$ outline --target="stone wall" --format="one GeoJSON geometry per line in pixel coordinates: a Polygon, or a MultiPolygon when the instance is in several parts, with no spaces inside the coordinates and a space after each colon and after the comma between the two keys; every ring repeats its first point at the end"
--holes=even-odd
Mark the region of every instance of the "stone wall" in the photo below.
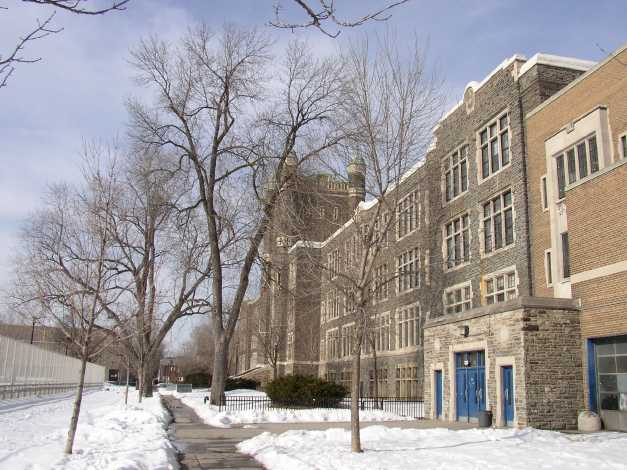
{"type": "Polygon", "coordinates": [[[501,414],[501,366],[513,366],[515,390],[515,425],[520,426],[530,426],[555,429],[573,429],[576,425],[576,417],[581,405],[582,396],[581,369],[581,355],[579,347],[579,316],[573,301],[524,297],[488,308],[484,307],[430,321],[425,327],[424,334],[425,375],[424,384],[425,416],[433,419],[434,398],[433,391],[435,370],[441,370],[443,375],[443,419],[456,421],[454,376],[455,370],[455,352],[485,350],[486,408],[492,410],[495,424],[501,427],[504,423],[501,414]],[[464,325],[468,327],[468,336],[464,337],[462,333],[464,325]]]}

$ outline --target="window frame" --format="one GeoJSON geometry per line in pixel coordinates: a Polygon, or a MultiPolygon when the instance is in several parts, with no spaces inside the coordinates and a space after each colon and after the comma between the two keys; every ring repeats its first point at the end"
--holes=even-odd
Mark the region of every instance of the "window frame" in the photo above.
{"type": "Polygon", "coordinates": [[[519,295],[519,288],[520,280],[515,266],[510,266],[510,267],[502,269],[486,275],[482,277],[482,290],[482,305],[493,305],[517,298],[519,295]],[[514,276],[514,287],[508,287],[509,276],[513,274],[514,276]],[[492,292],[488,292],[488,282],[493,281],[494,289],[492,292]],[[503,279],[503,289],[498,289],[498,279],[502,277],[503,279]],[[494,297],[494,302],[488,302],[488,297],[494,297]],[[498,298],[501,293],[503,294],[503,300],[498,300],[498,298]],[[513,291],[514,295],[510,297],[507,293],[513,291]]]}
{"type": "Polygon", "coordinates": [[[420,250],[417,246],[404,251],[396,255],[397,273],[396,292],[399,294],[403,294],[414,290],[420,288],[421,284],[421,263],[420,250]]]}
{"type": "Polygon", "coordinates": [[[545,173],[540,179],[540,187],[541,203],[543,212],[549,211],[549,200],[548,187],[547,176],[545,173]]]}
{"type": "Polygon", "coordinates": [[[417,302],[397,308],[395,316],[395,325],[397,329],[395,337],[396,339],[396,350],[405,350],[415,348],[422,345],[421,329],[422,327],[422,314],[420,302],[417,302]],[[413,338],[413,342],[408,339],[413,338]]]}
{"type": "Polygon", "coordinates": [[[624,134],[619,135],[618,141],[619,149],[619,155],[620,153],[622,159],[627,159],[627,132],[622,133],[624,134]]]}
{"type": "Polygon", "coordinates": [[[477,166],[478,180],[480,184],[486,181],[510,166],[512,161],[511,143],[511,118],[509,109],[505,109],[497,114],[485,124],[476,132],[477,166]],[[496,171],[493,167],[494,161],[493,144],[496,142],[498,149],[498,160],[499,166],[496,171]],[[488,175],[484,177],[484,168],[483,153],[485,147],[487,154],[488,175]],[[503,118],[507,118],[507,126],[503,129],[501,125],[503,118]],[[503,158],[505,147],[507,150],[508,159],[505,163],[503,158]],[[503,144],[503,136],[507,136],[507,148],[503,144]],[[496,125],[496,134],[492,135],[492,127],[496,125]],[[486,131],[486,139],[484,143],[483,136],[486,131]]]}
{"type": "Polygon", "coordinates": [[[420,228],[420,204],[419,191],[415,190],[410,192],[401,198],[396,205],[396,239],[398,241],[414,232],[420,228]],[[401,225],[403,225],[404,231],[401,230],[401,225]]]}
{"type": "Polygon", "coordinates": [[[481,239],[480,250],[482,258],[490,256],[503,251],[512,247],[516,244],[516,236],[515,217],[516,213],[514,207],[514,194],[510,187],[495,194],[485,201],[481,203],[481,239]],[[490,234],[491,246],[489,251],[486,250],[486,221],[489,220],[490,226],[490,234]],[[507,244],[507,215],[508,211],[511,215],[511,242],[507,244]],[[498,216],[500,220],[499,234],[501,238],[501,246],[496,248],[496,221],[498,216]],[[505,196],[509,193],[510,204],[505,206],[505,196]],[[490,214],[486,217],[486,206],[490,205],[490,214]],[[495,211],[495,201],[498,201],[499,209],[495,211]]]}
{"type": "Polygon", "coordinates": [[[554,284],[553,273],[552,271],[554,262],[553,257],[552,249],[546,249],[544,252],[544,265],[545,275],[546,287],[553,287],[554,284]]]}
{"type": "Polygon", "coordinates": [[[468,264],[471,260],[471,242],[470,219],[470,211],[466,211],[451,219],[444,224],[443,229],[443,255],[445,262],[445,271],[452,271],[468,264]],[[449,257],[449,240],[452,240],[453,254],[455,256],[456,242],[456,235],[460,234],[460,263],[457,262],[457,256],[454,257],[452,266],[449,257]],[[455,230],[455,222],[459,221],[459,230],[455,230]],[[453,227],[449,235],[448,226],[453,227]],[[464,227],[464,220],[468,223],[464,227]],[[467,254],[465,248],[465,247],[467,247],[467,254]]]}
{"type": "Polygon", "coordinates": [[[445,314],[451,314],[462,313],[473,308],[472,304],[473,296],[472,282],[470,280],[445,288],[443,294],[443,309],[445,314]],[[448,303],[448,294],[455,294],[458,290],[460,293],[460,300],[452,303],[448,303]],[[470,294],[468,299],[465,298],[466,289],[468,289],[470,294]],[[460,310],[456,312],[458,304],[460,306],[460,310]],[[451,307],[454,311],[448,311],[451,307]],[[467,303],[468,307],[464,308],[467,303]]]}
{"type": "Polygon", "coordinates": [[[585,136],[568,145],[553,155],[554,164],[553,164],[556,175],[557,191],[557,202],[563,201],[566,195],[566,191],[573,185],[582,180],[598,173],[603,169],[602,162],[600,158],[599,139],[595,130],[585,136]],[[581,177],[582,162],[580,150],[582,144],[585,144],[585,175],[581,177]],[[596,169],[592,172],[593,164],[590,140],[594,140],[594,149],[596,169]]]}
{"type": "Polygon", "coordinates": [[[468,192],[469,188],[469,145],[465,142],[442,159],[442,182],[443,188],[444,204],[448,204],[459,198],[468,192]],[[459,192],[455,193],[455,177],[457,177],[459,192]],[[462,169],[463,165],[465,168],[465,182],[463,176],[462,169]],[[451,194],[448,193],[451,188],[451,194]],[[449,179],[449,173],[451,176],[449,179]]]}

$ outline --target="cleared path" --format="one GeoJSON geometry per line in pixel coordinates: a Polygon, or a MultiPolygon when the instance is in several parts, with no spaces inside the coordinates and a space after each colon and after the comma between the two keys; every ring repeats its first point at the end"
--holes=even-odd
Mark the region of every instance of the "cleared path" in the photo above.
{"type": "Polygon", "coordinates": [[[258,432],[241,435],[233,433],[231,429],[223,429],[211,427],[203,423],[193,410],[172,396],[161,396],[165,404],[172,414],[174,419],[174,432],[175,444],[181,454],[181,470],[230,469],[260,469],[264,468],[252,458],[238,452],[236,446],[240,441],[255,436],[258,432]]]}

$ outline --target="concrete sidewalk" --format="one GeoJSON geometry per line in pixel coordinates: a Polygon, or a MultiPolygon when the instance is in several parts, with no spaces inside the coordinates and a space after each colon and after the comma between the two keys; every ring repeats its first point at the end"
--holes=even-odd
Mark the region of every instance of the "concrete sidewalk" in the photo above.
{"type": "MultiPolygon", "coordinates": [[[[261,469],[265,468],[251,458],[238,452],[235,446],[240,442],[253,437],[263,432],[280,433],[290,430],[324,430],[332,428],[350,429],[350,422],[271,423],[264,423],[234,426],[229,428],[216,428],[203,423],[193,410],[171,395],[162,395],[162,399],[174,417],[175,422],[174,426],[175,444],[182,455],[181,470],[230,469],[261,469]]],[[[381,425],[409,429],[429,429],[433,428],[466,429],[476,427],[472,424],[455,422],[424,420],[409,420],[404,421],[362,422],[362,429],[371,426],[381,425]]]]}
{"type": "Polygon", "coordinates": [[[172,396],[162,396],[162,399],[174,418],[174,443],[181,455],[181,470],[236,469],[261,469],[265,468],[250,457],[240,453],[236,450],[236,445],[243,440],[258,434],[254,432],[243,435],[232,433],[230,429],[223,429],[211,427],[203,423],[193,410],[172,396]]]}

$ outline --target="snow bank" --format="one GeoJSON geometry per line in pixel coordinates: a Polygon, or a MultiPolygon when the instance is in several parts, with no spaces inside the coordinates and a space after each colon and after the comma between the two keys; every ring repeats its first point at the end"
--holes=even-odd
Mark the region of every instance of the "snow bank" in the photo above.
{"type": "Polygon", "coordinates": [[[168,438],[167,428],[170,418],[162,406],[158,395],[138,403],[136,392],[130,391],[128,408],[124,404],[123,388],[113,387],[108,390],[87,393],[84,397],[73,454],[66,457],[63,452],[73,400],[73,395],[53,397],[46,401],[23,402],[12,408],[7,406],[0,413],[0,469],[30,469],[34,470],[55,469],[73,470],[86,469],[111,470],[171,470],[178,469],[175,450],[168,438]]]}
{"type": "MultiPolygon", "coordinates": [[[[227,427],[240,424],[271,423],[323,422],[350,422],[350,409],[317,409],[283,410],[264,409],[248,410],[236,410],[218,411],[218,408],[204,403],[204,397],[208,395],[208,391],[196,390],[191,393],[181,393],[161,391],[161,393],[174,395],[186,405],[192,408],[205,423],[215,427],[227,427]]],[[[360,419],[365,422],[395,421],[402,420],[410,420],[411,418],[403,417],[393,413],[380,410],[366,410],[360,412],[360,419]]],[[[249,390],[235,390],[225,393],[229,396],[238,395],[244,395],[267,396],[264,392],[249,390]]]]}
{"type": "Polygon", "coordinates": [[[361,436],[364,453],[355,455],[350,452],[350,432],[340,429],[331,429],[324,431],[290,431],[277,435],[266,432],[238,445],[240,451],[251,455],[270,470],[306,470],[310,469],[339,470],[373,470],[378,469],[397,470],[413,468],[458,470],[481,469],[535,469],[546,468],[562,470],[585,469],[597,470],[626,468],[627,435],[618,433],[601,433],[590,435],[571,435],[528,428],[520,430],[508,429],[477,429],[454,431],[443,429],[416,430],[372,426],[362,429],[361,436]]]}

